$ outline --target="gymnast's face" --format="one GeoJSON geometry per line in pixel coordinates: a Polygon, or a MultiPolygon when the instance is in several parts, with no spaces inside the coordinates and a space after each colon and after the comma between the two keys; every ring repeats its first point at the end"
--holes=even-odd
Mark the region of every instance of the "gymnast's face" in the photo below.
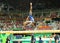
{"type": "Polygon", "coordinates": [[[29,16],[28,15],[27,20],[30,20],[29,16]]]}
{"type": "Polygon", "coordinates": [[[30,20],[29,16],[28,19],[30,20]]]}

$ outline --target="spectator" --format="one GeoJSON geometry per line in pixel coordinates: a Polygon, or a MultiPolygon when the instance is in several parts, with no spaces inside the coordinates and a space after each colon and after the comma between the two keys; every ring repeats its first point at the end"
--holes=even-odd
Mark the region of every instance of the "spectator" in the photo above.
{"type": "Polygon", "coordinates": [[[42,41],[40,36],[39,38],[39,43],[43,43],[43,39],[42,41]]]}
{"type": "Polygon", "coordinates": [[[36,41],[36,40],[32,34],[31,41],[31,43],[35,43],[36,41]]]}
{"type": "Polygon", "coordinates": [[[58,43],[59,38],[57,34],[53,34],[56,36],[54,36],[55,42],[56,43],[58,43]]]}
{"type": "Polygon", "coordinates": [[[10,43],[10,41],[9,36],[6,40],[6,43],[10,43]]]}

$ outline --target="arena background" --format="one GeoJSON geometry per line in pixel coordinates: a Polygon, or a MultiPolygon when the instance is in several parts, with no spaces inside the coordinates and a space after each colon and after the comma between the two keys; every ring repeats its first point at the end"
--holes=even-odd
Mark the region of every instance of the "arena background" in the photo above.
{"type": "MultiPolygon", "coordinates": [[[[32,9],[32,12],[33,12],[32,14],[33,14],[34,17],[35,19],[35,21],[40,21],[42,19],[43,20],[43,17],[45,19],[45,18],[50,18],[51,15],[53,14],[53,17],[51,17],[51,18],[53,18],[54,20],[53,21],[54,21],[53,23],[50,24],[53,24],[52,26],[54,27],[49,29],[45,29],[45,27],[43,29],[41,29],[42,31],[43,32],[43,30],[53,30],[53,32],[50,31],[46,33],[44,32],[44,33],[39,33],[40,32],[32,34],[34,35],[34,36],[37,40],[36,40],[36,43],[38,43],[38,38],[41,37],[43,38],[44,43],[48,43],[52,41],[52,43],[55,43],[53,35],[55,33],[54,30],[59,30],[60,29],[60,0],[0,0],[0,43],[6,43],[6,41],[9,41],[10,43],[21,43],[20,41],[22,41],[22,43],[30,43],[31,41],[30,42],[31,34],[29,34],[27,33],[27,34],[20,34],[20,35],[16,33],[14,34],[14,33],[10,33],[8,32],[8,33],[5,32],[4,31],[10,31],[11,32],[11,31],[18,31],[19,32],[19,31],[22,31],[23,30],[22,27],[23,25],[22,24],[23,24],[23,22],[26,20],[26,17],[29,15],[29,10],[30,10],[30,2],[32,2],[33,5],[32,6],[33,9],[32,9]],[[53,23],[57,23],[58,24],[58,27],[57,26],[55,26],[56,24],[53,24],[53,23]],[[53,18],[54,16],[56,17],[57,16],[57,19],[56,18],[53,18]],[[52,40],[50,40],[50,37],[52,40]],[[16,27],[15,25],[17,25],[16,27]],[[58,28],[56,29],[56,27],[58,28]],[[9,39],[7,40],[7,39],[9,39]],[[21,40],[21,39],[23,39],[21,40]],[[26,39],[28,39],[26,40],[26,39]],[[44,39],[46,39],[44,40],[44,39]],[[41,17],[42,17],[42,18],[41,17]],[[21,24],[21,25],[20,24],[21,24]],[[13,27],[12,27],[13,26],[13,27]],[[4,33],[3,32],[4,32],[4,33]],[[49,32],[50,32],[50,33],[49,32]],[[17,35],[16,34],[17,34],[17,35]],[[16,36],[15,36],[16,35],[16,36]],[[23,41],[22,41],[23,40],[23,41]]],[[[59,33],[60,31],[56,31],[57,33],[59,33]]],[[[58,34],[60,39],[60,34],[58,34]]],[[[33,31],[35,31],[32,29],[33,31]]],[[[40,27],[41,28],[41,27],[40,27]]],[[[31,28],[30,28],[31,29],[31,28]]],[[[38,29],[39,30],[39,29],[38,29]]],[[[28,31],[28,30],[27,30],[28,31]]],[[[60,42],[59,43],[60,43],[60,42]]]]}
{"type": "MultiPolygon", "coordinates": [[[[36,22],[36,23],[41,21],[41,22],[46,22],[46,20],[45,19],[51,19],[52,18],[52,20],[50,20],[51,22],[54,21],[53,23],[51,23],[51,26],[52,24],[55,25],[53,24],[55,22],[55,19],[56,21],[60,21],[59,17],[60,18],[60,3],[59,3],[60,1],[59,0],[0,0],[0,24],[1,24],[0,28],[7,28],[7,29],[0,29],[0,30],[5,30],[8,31],[9,30],[19,31],[19,30],[22,30],[23,23],[24,22],[29,14],[29,10],[30,10],[30,2],[32,2],[32,14],[36,22]],[[17,27],[16,29],[15,27],[17,27]],[[16,26],[14,27],[14,26],[16,26]],[[10,28],[8,29],[8,28],[10,28]],[[19,28],[17,29],[17,28],[19,28]],[[57,20],[56,19],[57,19],[57,20]],[[4,25],[4,26],[3,26],[4,25]]],[[[59,22],[57,22],[57,25],[60,25],[60,23],[59,22]]],[[[53,30],[56,28],[55,26],[52,26],[54,29],[53,30]],[[54,28],[55,27],[55,28],[54,28]]],[[[59,29],[60,27],[58,26],[56,30],[59,29]]],[[[52,28],[49,29],[48,30],[51,30],[52,28]]],[[[44,28],[43,30],[45,30],[44,28]]],[[[45,23],[44,23],[45,24],[45,23]]]]}

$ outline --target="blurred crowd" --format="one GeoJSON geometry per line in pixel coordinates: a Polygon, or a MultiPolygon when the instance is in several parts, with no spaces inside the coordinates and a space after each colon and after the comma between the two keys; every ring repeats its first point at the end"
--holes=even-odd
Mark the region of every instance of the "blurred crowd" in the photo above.
{"type": "MultiPolygon", "coordinates": [[[[27,25],[26,30],[34,30],[35,29],[40,30],[59,30],[60,28],[60,15],[59,15],[54,12],[50,15],[46,16],[41,15],[40,17],[34,17],[35,21],[35,27],[31,27],[30,25],[30,27],[28,26],[27,25]],[[34,29],[33,29],[33,28],[34,28],[34,29]]],[[[11,31],[16,30],[17,31],[24,30],[23,27],[23,22],[26,20],[27,16],[25,15],[26,16],[22,18],[21,15],[16,14],[18,15],[14,15],[10,14],[12,15],[1,14],[0,17],[0,31],[8,31],[6,30],[11,31]]]]}
{"type": "Polygon", "coordinates": [[[15,31],[22,30],[22,26],[20,22],[14,22],[16,23],[12,22],[6,22],[4,23],[0,23],[0,31],[3,31],[1,30],[6,31],[8,30],[9,31],[17,30],[15,31]]]}

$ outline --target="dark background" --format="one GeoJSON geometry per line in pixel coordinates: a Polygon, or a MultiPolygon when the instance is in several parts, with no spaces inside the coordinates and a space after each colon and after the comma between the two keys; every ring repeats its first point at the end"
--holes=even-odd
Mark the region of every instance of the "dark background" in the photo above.
{"type": "Polygon", "coordinates": [[[52,9],[52,8],[56,9],[60,8],[60,0],[0,0],[0,3],[4,3],[6,7],[7,6],[11,6],[13,9],[22,10],[29,10],[29,3],[32,2],[33,4],[33,10],[37,10],[46,9],[52,9]]]}

